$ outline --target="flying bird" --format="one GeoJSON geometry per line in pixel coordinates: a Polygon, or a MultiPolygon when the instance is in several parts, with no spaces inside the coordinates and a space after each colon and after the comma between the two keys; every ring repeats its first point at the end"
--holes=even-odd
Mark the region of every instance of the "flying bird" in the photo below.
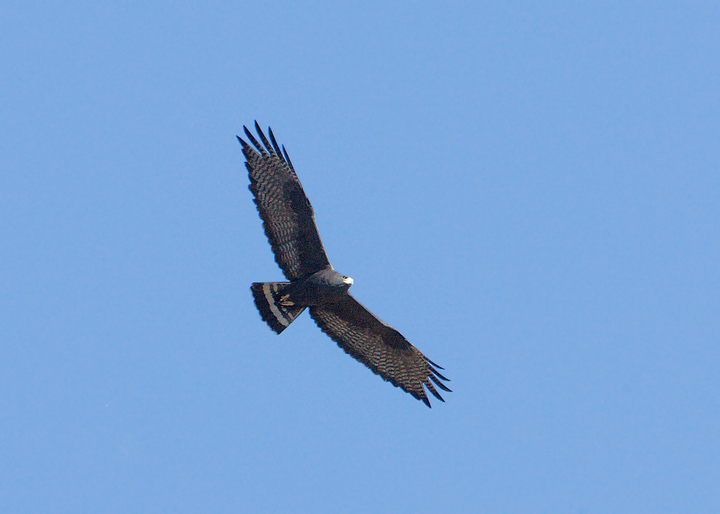
{"type": "Polygon", "coordinates": [[[245,126],[244,131],[252,146],[238,136],[246,161],[251,191],[276,261],[288,282],[252,283],[251,290],[262,319],[279,335],[307,308],[311,317],[320,328],[346,352],[385,380],[431,407],[424,387],[440,400],[444,401],[433,385],[445,391],[451,392],[441,381],[448,381],[437,369],[444,369],[428,359],[395,329],[381,321],[349,294],[348,289],[353,283],[352,279],[335,271],[328,259],[318,232],[313,209],[303,189],[284,146],[279,147],[271,129],[268,129],[271,144],[255,121],[255,127],[262,146],[245,126]]]}

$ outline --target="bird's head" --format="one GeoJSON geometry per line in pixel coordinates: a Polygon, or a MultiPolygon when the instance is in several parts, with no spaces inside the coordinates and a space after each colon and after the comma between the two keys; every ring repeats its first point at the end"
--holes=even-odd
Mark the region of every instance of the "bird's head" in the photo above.
{"type": "Polygon", "coordinates": [[[345,276],[343,276],[342,279],[343,283],[347,285],[348,288],[353,285],[354,282],[352,278],[345,276]]]}

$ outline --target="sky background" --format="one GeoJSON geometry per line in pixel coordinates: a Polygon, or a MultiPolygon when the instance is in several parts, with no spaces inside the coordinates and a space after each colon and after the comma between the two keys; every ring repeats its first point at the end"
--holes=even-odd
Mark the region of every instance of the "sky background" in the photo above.
{"type": "Polygon", "coordinates": [[[258,512],[719,513],[720,509],[720,9],[717,2],[11,2],[2,6],[0,41],[0,511],[9,513],[258,512]],[[285,145],[314,208],[324,245],[335,268],[355,279],[352,294],[445,369],[453,391],[430,409],[371,373],[340,350],[305,314],[279,337],[263,323],[251,300],[250,282],[282,280],[253,204],[237,134],[256,119],[285,145]]]}

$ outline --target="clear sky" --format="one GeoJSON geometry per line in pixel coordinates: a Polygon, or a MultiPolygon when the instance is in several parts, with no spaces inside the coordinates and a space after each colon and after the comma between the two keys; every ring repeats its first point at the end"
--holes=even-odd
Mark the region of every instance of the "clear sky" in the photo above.
{"type": "Polygon", "coordinates": [[[0,511],[9,513],[256,512],[720,513],[720,9],[717,2],[11,2],[2,7],[0,47],[0,511]],[[431,409],[383,381],[341,351],[305,314],[278,337],[262,322],[251,300],[250,282],[281,280],[251,198],[237,135],[256,119],[285,145],[315,210],[321,235],[334,268],[354,278],[353,295],[445,369],[453,391],[431,409]]]}

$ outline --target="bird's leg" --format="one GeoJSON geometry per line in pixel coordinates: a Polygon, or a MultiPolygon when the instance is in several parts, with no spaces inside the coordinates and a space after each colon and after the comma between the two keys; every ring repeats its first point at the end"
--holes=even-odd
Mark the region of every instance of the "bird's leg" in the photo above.
{"type": "Polygon", "coordinates": [[[295,305],[294,304],[294,302],[290,301],[289,298],[290,294],[287,294],[280,297],[280,304],[287,307],[295,305]]]}

